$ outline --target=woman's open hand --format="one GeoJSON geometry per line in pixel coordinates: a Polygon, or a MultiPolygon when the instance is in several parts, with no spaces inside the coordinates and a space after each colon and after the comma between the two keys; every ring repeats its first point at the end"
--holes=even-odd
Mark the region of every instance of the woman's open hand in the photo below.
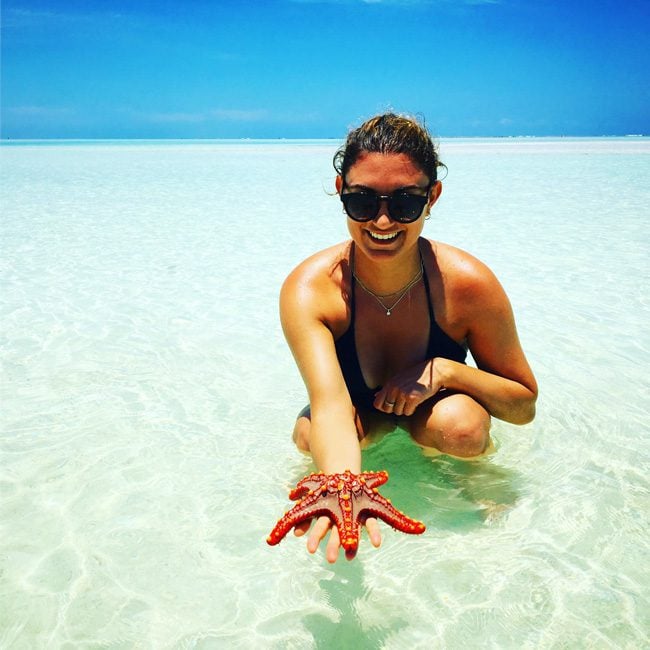
{"type": "MultiPolygon", "coordinates": [[[[326,546],[325,557],[329,563],[333,563],[337,560],[341,544],[337,527],[333,525],[330,519],[326,516],[322,516],[317,518],[309,534],[307,542],[307,548],[310,553],[315,553],[320,543],[325,537],[331,528],[331,532],[326,546]]],[[[381,535],[378,522],[375,518],[368,518],[365,522],[365,526],[367,530],[370,541],[374,547],[378,548],[381,543],[381,535]]],[[[312,521],[306,521],[295,526],[294,530],[294,534],[298,537],[304,536],[309,530],[312,521]]],[[[354,551],[346,551],[346,559],[351,560],[356,556],[356,550],[354,551]]]]}
{"type": "Polygon", "coordinates": [[[444,388],[442,376],[435,368],[435,359],[428,360],[408,368],[400,372],[387,381],[383,387],[375,395],[374,406],[380,411],[400,416],[411,416],[419,405],[437,393],[440,389],[444,388]]]}

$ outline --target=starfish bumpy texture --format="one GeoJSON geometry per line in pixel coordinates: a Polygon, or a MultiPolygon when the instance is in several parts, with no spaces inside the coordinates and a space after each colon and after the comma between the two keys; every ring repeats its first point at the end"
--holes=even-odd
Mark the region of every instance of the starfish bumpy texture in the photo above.
{"type": "Polygon", "coordinates": [[[347,469],[344,473],[334,474],[315,473],[303,478],[289,494],[291,500],[299,502],[279,520],[267,539],[269,545],[277,545],[294,526],[302,522],[321,515],[328,516],[338,529],[341,544],[346,551],[354,551],[358,548],[360,527],[368,517],[378,517],[396,529],[409,534],[421,534],[426,530],[423,523],[410,518],[395,508],[388,499],[380,495],[377,488],[388,480],[387,471],[353,474],[347,469]]]}

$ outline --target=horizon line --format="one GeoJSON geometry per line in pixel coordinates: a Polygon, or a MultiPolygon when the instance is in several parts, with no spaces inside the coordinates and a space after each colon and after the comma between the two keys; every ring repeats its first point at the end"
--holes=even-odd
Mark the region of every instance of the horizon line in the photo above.
{"type": "MultiPolygon", "coordinates": [[[[122,141],[184,141],[193,142],[212,141],[216,140],[237,142],[258,141],[293,141],[316,140],[345,140],[346,135],[338,137],[287,137],[283,136],[269,137],[199,137],[195,138],[177,137],[148,137],[144,136],[128,137],[24,137],[20,138],[0,137],[0,143],[17,142],[45,142],[122,141]]],[[[594,134],[588,135],[558,134],[534,135],[528,134],[506,135],[434,135],[432,139],[514,139],[535,138],[539,139],[560,138],[588,139],[593,138],[643,138],[650,137],[650,134],[642,133],[629,133],[621,134],[611,133],[609,134],[594,134]]]]}

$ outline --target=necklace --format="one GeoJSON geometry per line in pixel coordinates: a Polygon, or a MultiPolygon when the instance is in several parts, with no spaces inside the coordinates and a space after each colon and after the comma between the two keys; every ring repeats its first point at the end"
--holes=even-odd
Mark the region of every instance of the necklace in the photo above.
{"type": "Polygon", "coordinates": [[[406,284],[404,288],[391,294],[379,295],[374,292],[366,286],[358,276],[352,270],[352,275],[364,291],[374,298],[386,312],[386,316],[390,316],[392,312],[395,308],[409,292],[412,287],[421,279],[424,270],[422,260],[420,260],[420,268],[414,277],[406,284]],[[381,299],[399,293],[397,300],[392,305],[388,306],[381,299]]]}

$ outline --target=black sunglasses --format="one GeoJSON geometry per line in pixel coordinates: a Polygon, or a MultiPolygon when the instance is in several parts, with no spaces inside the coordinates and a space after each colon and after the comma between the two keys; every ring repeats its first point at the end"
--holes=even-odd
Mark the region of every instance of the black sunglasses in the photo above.
{"type": "Polygon", "coordinates": [[[424,207],[428,201],[429,186],[426,195],[412,194],[405,191],[397,191],[389,195],[380,195],[370,190],[364,190],[357,192],[341,193],[340,197],[347,215],[353,220],[359,222],[373,221],[378,215],[380,207],[382,201],[387,201],[388,214],[393,221],[404,223],[411,223],[417,220],[421,215],[424,207]]]}

